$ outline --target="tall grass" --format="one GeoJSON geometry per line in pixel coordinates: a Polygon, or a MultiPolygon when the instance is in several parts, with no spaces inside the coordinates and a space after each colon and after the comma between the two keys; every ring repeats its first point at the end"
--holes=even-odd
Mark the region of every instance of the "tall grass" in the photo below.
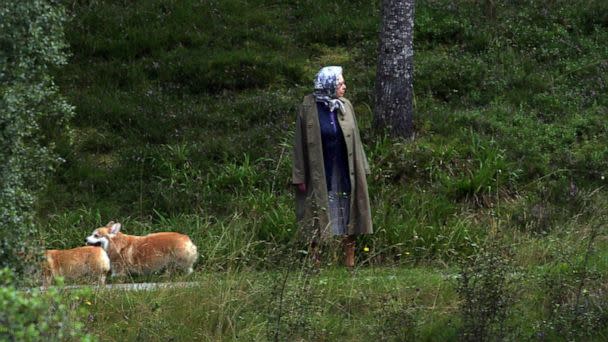
{"type": "MultiPolygon", "coordinates": [[[[267,251],[294,239],[295,230],[289,169],[294,115],[301,97],[310,91],[310,81],[320,64],[343,64],[372,168],[369,183],[377,235],[362,238],[358,245],[375,249],[367,262],[419,261],[437,258],[447,262],[460,253],[470,253],[469,242],[479,243],[486,234],[484,215],[490,213],[532,233],[550,230],[553,224],[577,211],[568,201],[570,189],[591,189],[604,183],[606,126],[601,119],[607,105],[599,94],[605,91],[605,48],[599,43],[607,35],[603,20],[593,20],[593,30],[584,19],[589,8],[577,3],[554,1],[538,14],[538,4],[523,6],[489,3],[481,7],[470,2],[424,1],[418,4],[416,20],[416,141],[395,142],[371,132],[377,4],[366,2],[335,3],[300,1],[279,3],[230,1],[201,3],[193,0],[179,3],[159,0],[140,4],[76,2],[70,7],[74,18],[67,31],[75,55],[67,70],[56,76],[77,108],[74,145],[60,145],[66,161],[43,199],[40,210],[50,246],[66,247],[79,244],[83,237],[61,230],[76,225],[83,211],[87,217],[78,228],[86,232],[110,219],[135,222],[134,233],[140,232],[138,225],[158,227],[163,218],[180,221],[185,217],[202,224],[187,222],[171,228],[202,236],[206,225],[229,227],[234,224],[248,227],[244,239],[258,243],[251,258],[263,260],[267,251]]],[[[601,2],[591,1],[592,5],[602,9],[601,2]]]]}
{"type": "MultiPolygon", "coordinates": [[[[511,223],[495,218],[488,218],[485,239],[473,240],[474,235],[462,237],[468,250],[463,253],[453,252],[444,258],[450,264],[426,263],[418,267],[410,265],[415,255],[402,267],[408,249],[403,250],[404,260],[386,260],[379,264],[373,254],[388,246],[372,246],[369,252],[360,251],[360,256],[370,258],[351,271],[333,265],[338,255],[329,253],[321,268],[315,268],[300,251],[297,244],[285,243],[282,248],[255,239],[256,233],[243,224],[244,218],[236,215],[223,222],[217,219],[201,220],[199,216],[157,217],[155,226],[137,221],[126,221],[124,228],[142,234],[161,228],[189,234],[199,247],[201,258],[193,275],[167,277],[162,275],[134,278],[133,281],[193,281],[192,287],[163,288],[149,291],[133,292],[117,289],[100,290],[85,299],[89,306],[88,330],[103,340],[173,339],[178,340],[343,340],[358,341],[373,338],[390,341],[477,338],[527,339],[531,336],[551,339],[558,336],[600,340],[608,336],[605,312],[606,231],[601,224],[605,218],[605,201],[598,192],[580,194],[584,205],[577,215],[559,224],[544,235],[533,238],[525,236],[526,232],[506,229],[511,223]],[[458,270],[456,260],[470,260],[468,266],[458,270]]],[[[82,212],[77,222],[95,221],[96,213],[82,212]]],[[[425,236],[413,239],[423,246],[425,236]]]]}
{"type": "MultiPolygon", "coordinates": [[[[604,1],[569,2],[417,1],[415,33],[415,140],[394,142],[371,129],[379,4],[367,1],[176,1],[156,0],[138,3],[119,1],[76,1],[69,4],[73,19],[67,31],[74,55],[69,66],[55,77],[78,113],[73,120],[74,142],[60,141],[58,146],[66,161],[40,201],[41,244],[54,248],[75,247],[95,228],[111,220],[123,222],[124,232],[137,235],[165,229],[190,235],[202,253],[194,277],[201,288],[138,293],[106,292],[96,293],[95,318],[88,328],[107,339],[165,339],[242,340],[280,337],[323,340],[437,340],[455,340],[465,335],[466,322],[456,290],[461,258],[477,258],[491,240],[513,251],[504,260],[515,269],[506,279],[517,279],[515,287],[494,287],[496,296],[509,296],[513,304],[504,314],[507,339],[550,339],[574,328],[568,338],[605,338],[606,235],[602,204],[606,202],[607,90],[607,7],[604,1]],[[357,238],[358,269],[352,274],[332,268],[342,258],[334,242],[326,254],[320,275],[305,271],[300,263],[307,245],[298,240],[290,181],[291,145],[295,112],[318,67],[328,64],[342,64],[373,173],[368,177],[375,234],[357,238]],[[276,284],[284,284],[282,309],[277,312],[276,284]],[[287,277],[283,270],[291,261],[295,267],[287,277]],[[282,324],[272,326],[279,311],[282,324]],[[116,329],[104,329],[112,322],[119,322],[116,329]]],[[[494,279],[491,267],[471,270],[470,279],[494,279]]]]}
{"type": "MultiPolygon", "coordinates": [[[[589,340],[601,340],[606,338],[605,259],[605,242],[597,239],[604,230],[592,230],[596,221],[578,216],[556,228],[549,238],[560,242],[541,245],[541,241],[526,240],[523,245],[512,237],[494,236],[491,243],[471,246],[473,256],[468,259],[477,261],[460,271],[444,267],[359,267],[350,272],[344,269],[326,266],[315,270],[293,250],[282,254],[286,262],[267,271],[250,267],[229,267],[220,273],[203,268],[185,280],[196,282],[193,287],[134,292],[119,290],[100,290],[87,301],[92,303],[87,328],[103,340],[135,340],[143,338],[154,340],[301,340],[359,341],[374,338],[388,341],[411,340],[459,340],[463,338],[513,339],[546,338],[551,340],[560,336],[589,340]],[[545,252],[549,258],[528,260],[530,253],[525,251],[545,252]],[[513,253],[501,253],[506,245],[513,253]],[[586,233],[581,241],[581,230],[586,233]]],[[[216,238],[217,246],[206,246],[211,250],[220,250],[223,245],[222,239],[216,238]]]]}

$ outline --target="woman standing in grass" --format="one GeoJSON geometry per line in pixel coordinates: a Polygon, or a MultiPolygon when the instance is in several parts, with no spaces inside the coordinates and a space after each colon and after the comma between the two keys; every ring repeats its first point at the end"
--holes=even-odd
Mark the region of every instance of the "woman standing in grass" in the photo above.
{"type": "Polygon", "coordinates": [[[292,175],[292,183],[297,186],[296,197],[296,214],[301,227],[309,238],[313,260],[319,263],[318,244],[331,236],[341,236],[345,255],[345,265],[352,268],[355,263],[355,235],[373,233],[366,177],[369,172],[369,167],[360,138],[352,104],[343,97],[346,89],[341,66],[329,66],[321,69],[316,76],[314,84],[314,93],[305,96],[297,114],[292,175]]]}

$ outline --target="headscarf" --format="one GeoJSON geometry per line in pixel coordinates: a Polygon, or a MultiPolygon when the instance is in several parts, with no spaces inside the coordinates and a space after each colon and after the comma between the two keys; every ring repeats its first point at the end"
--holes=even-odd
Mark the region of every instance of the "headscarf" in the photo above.
{"type": "Polygon", "coordinates": [[[338,99],[336,95],[336,89],[339,76],[342,75],[342,67],[338,66],[327,66],[320,69],[315,78],[314,85],[314,90],[313,94],[317,102],[321,102],[326,104],[329,108],[331,112],[338,108],[343,109],[343,102],[338,99]]]}

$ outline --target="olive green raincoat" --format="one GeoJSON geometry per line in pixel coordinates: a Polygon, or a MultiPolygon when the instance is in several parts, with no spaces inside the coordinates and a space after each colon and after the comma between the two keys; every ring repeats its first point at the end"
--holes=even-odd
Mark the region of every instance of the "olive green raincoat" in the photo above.
{"type": "MultiPolygon", "coordinates": [[[[312,94],[305,97],[297,115],[293,156],[292,184],[306,183],[306,194],[296,190],[296,215],[304,232],[325,239],[331,235],[328,210],[328,195],[325,175],[320,127],[315,99],[312,94]]],[[[366,175],[370,173],[368,162],[361,142],[352,104],[346,98],[340,98],[344,104],[343,109],[337,114],[344,137],[347,149],[351,188],[351,203],[348,230],[348,235],[363,234],[369,234],[373,232],[366,175]]]]}

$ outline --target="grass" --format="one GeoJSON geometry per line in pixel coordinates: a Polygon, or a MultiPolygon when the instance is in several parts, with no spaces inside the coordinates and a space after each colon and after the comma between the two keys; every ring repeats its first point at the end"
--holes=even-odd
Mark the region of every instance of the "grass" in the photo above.
{"type": "Polygon", "coordinates": [[[455,307],[453,291],[445,288],[445,275],[436,270],[430,278],[428,270],[389,268],[361,269],[351,274],[340,268],[329,268],[316,275],[302,278],[303,273],[293,272],[243,270],[217,273],[199,272],[192,280],[197,281],[199,286],[187,289],[133,292],[113,291],[98,291],[91,300],[93,317],[90,329],[103,340],[135,340],[143,338],[151,340],[273,340],[277,332],[279,340],[300,338],[318,340],[362,340],[381,332],[382,319],[377,315],[386,309],[397,310],[403,305],[413,305],[431,319],[435,314],[453,311],[455,307]],[[278,303],[274,292],[276,287],[287,276],[282,303],[278,303]],[[293,300],[305,296],[310,300],[306,303],[293,300]],[[103,328],[112,324],[117,324],[110,332],[103,328]],[[277,324],[279,314],[282,320],[277,324]]]}
{"type": "MultiPolygon", "coordinates": [[[[504,326],[487,326],[498,335],[517,340],[544,339],[606,339],[606,264],[605,216],[608,127],[605,120],[608,65],[606,3],[598,0],[537,2],[417,1],[415,31],[415,140],[394,141],[371,129],[379,3],[366,1],[186,1],[156,0],[134,4],[121,1],[76,1],[67,5],[73,18],[67,29],[73,55],[69,65],[55,73],[58,85],[76,109],[72,134],[56,142],[65,161],[39,202],[40,241],[49,248],[74,248],[94,229],[112,220],[122,222],[126,234],[143,234],[164,229],[190,234],[201,254],[193,280],[202,282],[200,288],[139,293],[101,292],[94,296],[88,328],[104,340],[140,339],[273,340],[276,335],[291,340],[404,340],[455,340],[464,337],[465,305],[457,293],[462,261],[478,255],[491,241],[506,248],[497,256],[513,269],[517,283],[496,294],[509,301],[504,326]],[[368,178],[375,234],[357,240],[358,269],[353,275],[335,267],[340,254],[334,243],[329,248],[321,274],[311,275],[305,267],[290,271],[280,307],[277,300],[288,262],[305,247],[298,241],[290,182],[291,145],[295,111],[320,65],[342,64],[372,170],[368,178]]],[[[490,272],[478,270],[473,279],[492,279],[490,272]]],[[[129,280],[142,281],[159,279],[153,276],[129,280]]]]}
{"type": "MultiPolygon", "coordinates": [[[[279,249],[272,244],[254,239],[256,233],[241,224],[246,219],[236,215],[229,221],[195,221],[196,217],[158,218],[162,226],[177,231],[188,225],[202,255],[194,274],[187,276],[154,275],[112,280],[109,282],[197,282],[196,287],[134,292],[118,290],[101,290],[84,299],[83,304],[90,314],[86,330],[102,340],[224,340],[337,340],[360,341],[372,338],[389,341],[408,340],[461,340],[465,329],[460,308],[464,300],[457,292],[464,272],[457,261],[464,257],[452,253],[450,258],[434,258],[420,263],[420,256],[407,254],[421,249],[401,246],[371,245],[368,252],[361,250],[367,241],[359,243],[359,266],[351,272],[338,265],[339,253],[327,249],[320,272],[311,268],[298,250],[299,244],[288,244],[279,249]],[[384,248],[402,248],[400,259],[383,260],[384,248]],[[259,248],[265,249],[266,259],[258,259],[259,248]]],[[[506,287],[495,295],[507,302],[505,319],[491,331],[502,331],[502,338],[524,340],[543,336],[551,340],[565,336],[569,339],[603,340],[608,334],[605,328],[605,278],[608,256],[605,228],[592,213],[601,213],[602,203],[597,203],[570,220],[532,238],[527,232],[503,229],[509,222],[492,221],[488,241],[471,239],[476,235],[465,238],[469,250],[465,255],[475,256],[488,246],[494,246],[489,251],[509,266],[506,287]]],[[[469,274],[472,280],[493,276],[495,269],[486,268],[469,274]]],[[[133,221],[126,224],[144,233],[156,229],[133,221]]],[[[492,303],[475,304],[480,313],[492,309],[492,303]]],[[[479,286],[477,291],[488,291],[488,284],[479,286]]]]}
{"type": "MultiPolygon", "coordinates": [[[[264,271],[244,268],[228,270],[224,272],[198,272],[187,280],[198,282],[197,286],[190,288],[132,292],[119,290],[102,290],[92,295],[88,329],[102,340],[186,340],[329,340],[361,341],[373,338],[391,341],[414,339],[424,341],[461,339],[462,323],[458,314],[461,301],[456,291],[459,274],[457,270],[438,267],[361,267],[351,273],[342,268],[330,266],[313,275],[305,269],[279,269],[264,271]]],[[[545,308],[552,300],[546,296],[545,279],[561,274],[558,279],[568,280],[567,270],[526,268],[511,276],[515,303],[510,309],[503,325],[509,328],[505,337],[526,340],[542,335],[557,337],[555,327],[547,325],[545,308]]],[[[605,329],[584,336],[600,341],[608,333],[605,329]]],[[[599,295],[593,292],[588,298],[599,295]]]]}

